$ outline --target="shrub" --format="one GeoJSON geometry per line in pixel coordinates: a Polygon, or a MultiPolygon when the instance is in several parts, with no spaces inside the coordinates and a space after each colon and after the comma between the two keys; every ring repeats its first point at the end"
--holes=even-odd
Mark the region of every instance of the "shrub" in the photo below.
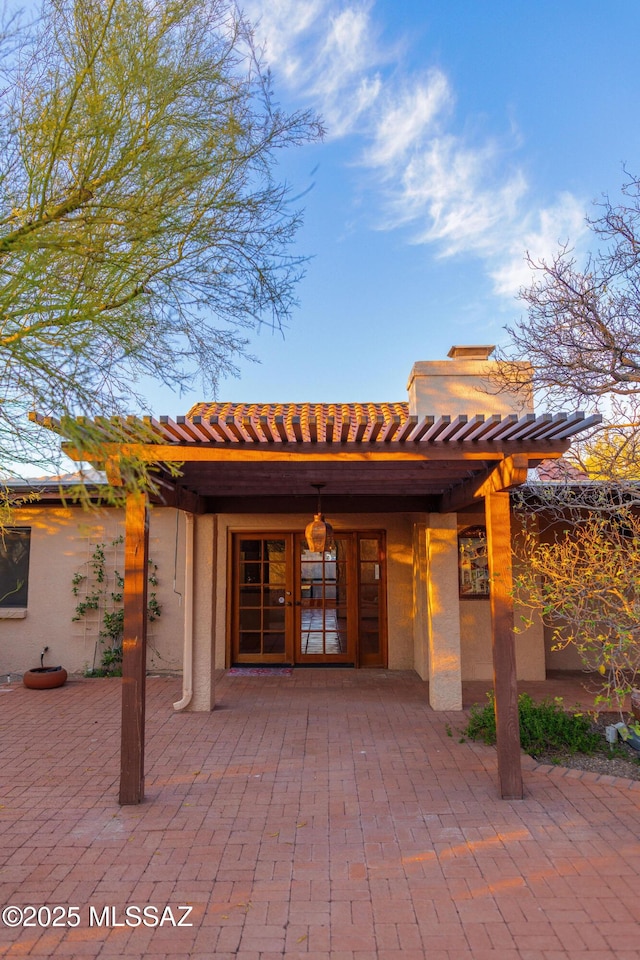
{"type": "MultiPolygon", "coordinates": [[[[556,751],[567,753],[593,753],[600,745],[601,737],[591,730],[591,722],[588,716],[577,712],[568,712],[563,708],[562,698],[546,699],[537,703],[526,693],[518,696],[518,706],[520,730],[520,741],[522,749],[530,755],[556,751]]],[[[465,735],[474,740],[480,740],[488,744],[496,744],[496,734],[494,696],[489,692],[486,705],[476,705],[472,707],[468,724],[464,731],[465,735]]]]}

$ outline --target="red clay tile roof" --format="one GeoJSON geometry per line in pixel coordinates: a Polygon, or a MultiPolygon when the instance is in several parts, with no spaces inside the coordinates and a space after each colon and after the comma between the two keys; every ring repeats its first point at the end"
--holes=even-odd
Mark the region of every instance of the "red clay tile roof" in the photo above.
{"type": "Polygon", "coordinates": [[[409,406],[407,402],[323,403],[233,403],[229,402],[211,403],[202,402],[194,405],[187,413],[188,420],[198,415],[205,418],[218,417],[232,417],[240,420],[245,417],[265,417],[272,419],[276,416],[283,416],[287,421],[298,415],[304,422],[314,417],[319,421],[331,416],[344,419],[363,417],[373,420],[381,415],[387,423],[393,416],[399,416],[403,422],[409,415],[409,406]]]}
{"type": "Polygon", "coordinates": [[[253,434],[257,429],[268,437],[269,430],[275,438],[308,441],[326,438],[329,432],[332,439],[390,439],[404,425],[409,422],[409,408],[407,402],[361,403],[270,403],[266,404],[250,403],[198,403],[189,410],[186,419],[199,423],[203,422],[241,425],[241,433],[248,436],[237,436],[237,439],[254,439],[253,434]]]}
{"type": "Polygon", "coordinates": [[[536,481],[543,483],[583,483],[589,480],[588,474],[561,457],[556,460],[543,460],[532,472],[536,481]]]}

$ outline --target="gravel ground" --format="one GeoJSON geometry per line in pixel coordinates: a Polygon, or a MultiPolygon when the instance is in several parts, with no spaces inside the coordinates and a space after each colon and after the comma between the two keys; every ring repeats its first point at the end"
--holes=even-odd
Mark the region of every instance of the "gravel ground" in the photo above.
{"type": "Polygon", "coordinates": [[[617,714],[601,714],[594,726],[596,730],[602,734],[603,744],[602,751],[591,755],[579,754],[564,754],[556,752],[536,755],[535,759],[541,762],[636,780],[640,780],[640,754],[631,747],[619,740],[618,745],[611,750],[605,740],[605,727],[609,724],[618,722],[620,718],[617,714]]]}

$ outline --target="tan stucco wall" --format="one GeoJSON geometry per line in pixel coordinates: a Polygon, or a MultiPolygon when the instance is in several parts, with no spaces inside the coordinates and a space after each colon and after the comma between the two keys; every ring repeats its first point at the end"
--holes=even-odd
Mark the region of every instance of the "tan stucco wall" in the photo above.
{"type": "MultiPolygon", "coordinates": [[[[584,670],[584,665],[574,644],[570,644],[562,649],[553,649],[558,644],[553,635],[555,629],[547,625],[544,629],[545,636],[546,664],[547,670],[568,671],[584,670]]],[[[563,522],[554,520],[553,516],[542,515],[540,525],[543,532],[540,538],[549,543],[557,536],[562,536],[567,525],[563,522]]]]}
{"type": "MultiPolygon", "coordinates": [[[[488,600],[478,599],[466,599],[460,601],[460,615],[462,646],[462,669],[463,679],[491,679],[493,675],[491,640],[491,625],[490,604],[488,600]]],[[[540,622],[536,622],[534,625],[515,634],[517,678],[523,680],[545,680],[545,658],[544,635],[540,622]]],[[[516,604],[514,611],[515,628],[520,629],[521,620],[520,616],[526,612],[516,604]]]]}
{"type": "Polygon", "coordinates": [[[428,609],[428,570],[427,547],[427,520],[426,515],[424,520],[414,523],[413,532],[413,618],[414,662],[413,667],[420,677],[426,681],[429,677],[429,632],[428,609]]]}
{"type": "MultiPolygon", "coordinates": [[[[70,672],[80,672],[93,664],[98,628],[85,621],[72,622],[76,601],[70,588],[74,572],[83,570],[96,543],[111,540],[124,531],[122,511],[86,513],[79,508],[33,507],[19,511],[15,523],[32,528],[27,616],[22,619],[0,618],[0,674],[21,673],[39,663],[40,650],[46,645],[50,648],[46,664],[62,663],[70,672]]],[[[401,514],[390,517],[372,514],[330,516],[336,530],[384,530],[386,534],[387,575],[388,668],[416,670],[423,679],[428,679],[430,650],[428,531],[428,515],[401,514]]],[[[229,515],[196,517],[194,604],[194,690],[192,708],[211,709],[214,696],[213,669],[225,667],[227,628],[227,561],[230,530],[303,531],[308,516],[267,516],[229,515]]],[[[158,567],[158,597],[162,605],[162,617],[149,626],[148,668],[153,671],[180,671],[183,658],[185,515],[170,508],[152,508],[150,519],[150,555],[158,567]]],[[[454,626],[459,620],[462,679],[489,679],[492,674],[489,603],[485,600],[458,600],[456,557],[452,548],[446,575],[440,578],[439,597],[444,606],[439,621],[446,635],[446,617],[451,615],[454,626]]],[[[542,627],[538,624],[516,637],[518,676],[522,679],[545,679],[545,646],[542,627]]],[[[547,668],[566,669],[575,665],[567,656],[547,651],[547,668]]],[[[458,527],[483,520],[480,515],[458,515],[458,527]]]]}
{"type": "MultiPolygon", "coordinates": [[[[32,527],[29,580],[29,600],[26,618],[17,619],[0,618],[0,674],[21,673],[38,663],[42,646],[49,646],[46,664],[61,663],[71,672],[80,672],[93,665],[99,626],[88,617],[78,622],[72,621],[77,601],[71,590],[73,574],[84,570],[96,542],[110,542],[125,531],[122,510],[86,513],[79,508],[41,507],[20,510],[14,524],[32,527]]],[[[243,516],[197,517],[195,537],[194,628],[194,704],[205,704],[213,695],[209,681],[213,669],[225,666],[227,605],[227,556],[229,531],[243,529],[301,531],[309,520],[308,516],[243,516]],[[214,656],[210,657],[213,634],[214,656]]],[[[158,567],[157,595],[162,607],[161,618],[149,626],[148,668],[153,671],[181,671],[183,652],[184,537],[185,515],[172,509],[153,508],[150,513],[150,556],[158,567]]],[[[385,529],[387,552],[387,594],[389,669],[409,669],[413,667],[412,538],[413,519],[403,514],[389,519],[362,514],[332,517],[335,529],[385,529]]]]}
{"type": "MultiPolygon", "coordinates": [[[[78,600],[72,594],[72,578],[76,572],[85,572],[88,560],[96,543],[110,543],[124,531],[123,514],[121,510],[86,512],[78,507],[67,508],[42,506],[22,509],[16,513],[15,525],[31,527],[28,606],[25,618],[11,620],[0,615],[0,674],[19,673],[38,665],[42,648],[49,646],[44,665],[62,664],[70,672],[80,672],[93,665],[99,626],[95,616],[91,614],[79,621],[72,621],[78,600]]],[[[151,671],[172,671],[181,668],[182,655],[183,618],[181,605],[183,586],[184,522],[174,509],[151,509],[149,554],[157,566],[158,585],[155,589],[162,606],[162,616],[149,626],[147,664],[151,671]]]]}
{"type": "Polygon", "coordinates": [[[586,668],[574,644],[570,644],[562,649],[554,649],[557,643],[554,639],[553,634],[553,629],[545,627],[546,669],[552,671],[581,671],[586,668]]]}
{"type": "MultiPolygon", "coordinates": [[[[545,655],[545,638],[543,624],[537,613],[533,615],[530,609],[516,603],[514,609],[514,619],[516,630],[516,662],[518,679],[529,680],[544,680],[546,676],[545,655]],[[532,626],[526,626],[526,621],[533,620],[532,626]]],[[[516,514],[513,520],[512,532],[515,553],[513,567],[513,575],[517,580],[519,569],[517,544],[522,531],[516,514]]]]}
{"type": "MultiPolygon", "coordinates": [[[[457,520],[434,514],[425,522],[415,524],[413,542],[414,669],[425,680],[433,676],[439,656],[446,665],[447,657],[456,651],[459,637],[461,680],[491,680],[493,676],[490,603],[488,599],[460,599],[458,589],[457,538],[454,534],[468,526],[484,523],[484,511],[480,506],[457,515],[457,520]]],[[[517,604],[513,613],[517,632],[515,637],[517,677],[523,680],[545,680],[545,641],[543,628],[538,619],[530,628],[522,629],[522,616],[530,614],[517,604]]],[[[458,680],[445,669],[440,676],[445,685],[449,676],[453,690],[458,680]]],[[[514,544],[518,535],[518,523],[514,521],[514,544]]]]}
{"type": "Polygon", "coordinates": [[[216,559],[216,518],[211,515],[195,517],[194,544],[193,646],[193,697],[188,709],[193,710],[212,710],[215,702],[215,668],[213,635],[216,599],[215,563],[216,559]]]}
{"type": "MultiPolygon", "coordinates": [[[[462,675],[464,680],[493,679],[493,666],[491,640],[491,616],[489,599],[468,598],[459,600],[460,616],[462,675]]],[[[517,678],[523,680],[545,680],[545,641],[543,628],[539,619],[535,619],[533,624],[525,629],[523,617],[530,618],[530,611],[515,603],[514,614],[517,678]]],[[[458,514],[458,531],[475,524],[485,524],[484,510],[480,508],[458,514]]],[[[512,524],[512,539],[515,547],[519,533],[518,521],[514,516],[512,524]]],[[[518,572],[518,564],[514,557],[514,577],[518,572]]]]}
{"type": "MultiPolygon", "coordinates": [[[[413,520],[410,515],[383,516],[375,514],[331,515],[330,520],[335,530],[384,530],[386,534],[387,562],[388,669],[411,669],[413,665],[413,581],[412,534],[413,520]]],[[[227,623],[229,596],[227,577],[227,563],[223,561],[228,555],[230,534],[241,530],[284,532],[303,531],[310,518],[307,514],[259,516],[239,515],[222,515],[218,516],[217,549],[220,560],[217,566],[215,634],[215,664],[217,668],[225,667],[227,623]]]]}
{"type": "Polygon", "coordinates": [[[462,599],[459,604],[460,614],[461,646],[461,665],[463,679],[468,680],[480,679],[485,680],[491,680],[493,676],[493,669],[491,635],[491,621],[490,604],[488,600],[474,599],[462,599]]]}

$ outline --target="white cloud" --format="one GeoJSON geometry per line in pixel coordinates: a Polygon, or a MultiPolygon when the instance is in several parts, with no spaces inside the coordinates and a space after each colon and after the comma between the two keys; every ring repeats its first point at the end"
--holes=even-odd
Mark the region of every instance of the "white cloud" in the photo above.
{"type": "Polygon", "coordinates": [[[563,193],[554,205],[536,212],[532,212],[518,225],[514,225],[510,238],[509,248],[504,251],[501,264],[490,271],[496,293],[506,296],[514,296],[521,288],[531,284],[532,272],[527,260],[529,256],[534,263],[543,260],[549,261],[562,245],[570,241],[576,247],[588,233],[584,205],[570,193],[563,193]]]}
{"type": "Polygon", "coordinates": [[[401,58],[381,46],[372,13],[374,0],[251,0],[247,0],[243,8],[257,26],[256,37],[264,42],[268,60],[299,98],[314,103],[324,120],[330,141],[355,133],[360,137],[358,165],[371,173],[369,188],[378,192],[378,225],[385,229],[409,228],[412,243],[433,244],[440,256],[471,254],[482,259],[498,295],[512,297],[531,277],[525,261],[525,250],[535,258],[551,255],[562,239],[579,237],[584,230],[584,205],[567,193],[545,209],[537,209],[524,174],[512,160],[517,134],[510,133],[505,141],[473,138],[456,130],[455,96],[445,72],[434,68],[417,76],[402,70],[401,58]]]}
{"type": "Polygon", "coordinates": [[[415,242],[442,242],[444,254],[451,255],[465,249],[484,249],[490,241],[488,235],[506,217],[511,216],[526,187],[522,176],[517,172],[502,184],[490,182],[490,172],[495,159],[495,150],[489,146],[474,150],[463,146],[458,139],[450,135],[434,137],[414,149],[412,155],[396,174],[396,188],[390,203],[390,226],[394,226],[394,218],[416,225],[415,242]]]}
{"type": "Polygon", "coordinates": [[[434,244],[440,256],[471,254],[482,259],[497,295],[511,298],[532,279],[526,260],[527,250],[534,260],[552,255],[567,238],[578,241],[585,231],[585,205],[568,192],[546,209],[536,209],[524,171],[509,162],[510,150],[495,140],[473,143],[452,132],[453,93],[446,77],[435,69],[409,91],[386,89],[380,97],[385,106],[376,112],[370,145],[363,149],[361,162],[377,176],[384,195],[380,225],[384,230],[403,226],[412,229],[411,243],[434,244]]]}
{"type": "Polygon", "coordinates": [[[387,94],[376,118],[371,146],[364,151],[364,161],[368,166],[387,168],[401,160],[406,154],[432,130],[436,121],[445,109],[453,103],[453,96],[447,79],[441,71],[432,69],[424,82],[418,84],[414,82],[409,89],[402,91],[397,95],[387,94]]]}
{"type": "Polygon", "coordinates": [[[258,44],[264,48],[267,61],[298,95],[312,101],[323,117],[329,140],[348,135],[357,125],[359,118],[369,110],[377,100],[382,83],[376,70],[383,59],[379,51],[370,15],[371,2],[341,4],[338,0],[272,0],[267,7],[261,0],[247,0],[243,9],[254,26],[258,44]]]}
{"type": "Polygon", "coordinates": [[[258,43],[264,49],[267,62],[276,65],[285,78],[294,84],[303,66],[299,48],[300,44],[314,27],[326,7],[326,0],[269,0],[268,5],[261,0],[246,0],[241,5],[243,11],[253,25],[258,43]]]}
{"type": "Polygon", "coordinates": [[[310,83],[310,90],[320,103],[330,138],[342,136],[350,132],[357,124],[359,117],[373,106],[378,97],[381,85],[380,76],[375,72],[376,56],[376,44],[372,33],[368,9],[361,7],[348,7],[338,13],[330,16],[325,39],[312,66],[314,78],[310,83]]]}

